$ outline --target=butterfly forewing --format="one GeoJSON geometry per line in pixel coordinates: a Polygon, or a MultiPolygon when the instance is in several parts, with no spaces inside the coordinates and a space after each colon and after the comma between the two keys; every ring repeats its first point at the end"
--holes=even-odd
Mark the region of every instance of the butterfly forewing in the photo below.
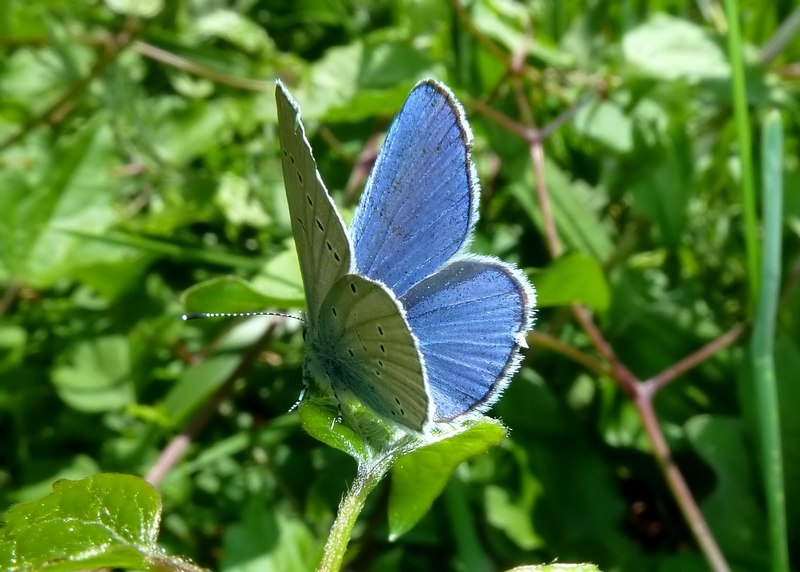
{"type": "Polygon", "coordinates": [[[276,88],[279,133],[282,150],[282,166],[291,221],[305,290],[310,321],[315,321],[322,301],[334,282],[349,271],[351,257],[350,246],[344,225],[321,179],[301,122],[299,108],[279,81],[276,88]]]}
{"type": "Polygon", "coordinates": [[[470,156],[472,137],[460,105],[449,90],[439,83],[430,80],[418,84],[410,94],[390,129],[354,215],[350,231],[354,246],[354,264],[360,273],[384,283],[399,297],[410,287],[439,268],[467,243],[477,215],[478,187],[470,156]]]}
{"type": "Polygon", "coordinates": [[[473,257],[455,260],[414,287],[401,299],[411,328],[417,338],[425,362],[429,385],[435,406],[435,419],[448,420],[473,410],[482,410],[494,401],[507,385],[519,362],[519,339],[531,326],[535,295],[526,278],[510,265],[489,257],[473,257]]]}
{"type": "Polygon", "coordinates": [[[335,283],[320,308],[319,322],[313,337],[309,342],[309,352],[313,370],[322,371],[336,391],[347,390],[380,415],[420,432],[430,417],[431,404],[425,379],[423,360],[402,309],[396,299],[386,287],[364,277],[348,274],[335,283]]]}

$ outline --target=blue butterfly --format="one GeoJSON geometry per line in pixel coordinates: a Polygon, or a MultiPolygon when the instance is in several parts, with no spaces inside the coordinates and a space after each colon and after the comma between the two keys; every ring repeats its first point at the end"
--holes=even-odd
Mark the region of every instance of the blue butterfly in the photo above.
{"type": "Polygon", "coordinates": [[[351,394],[380,415],[415,431],[424,431],[431,423],[451,421],[473,411],[485,411],[499,396],[520,364],[519,348],[532,324],[535,293],[525,276],[516,268],[493,257],[479,256],[465,252],[478,217],[479,187],[471,157],[472,135],[461,106],[447,87],[429,79],[416,85],[392,124],[357,207],[348,233],[318,172],[300,117],[299,107],[279,80],[276,91],[284,180],[307,303],[306,326],[307,368],[317,380],[327,381],[338,401],[342,394],[351,394]]]}

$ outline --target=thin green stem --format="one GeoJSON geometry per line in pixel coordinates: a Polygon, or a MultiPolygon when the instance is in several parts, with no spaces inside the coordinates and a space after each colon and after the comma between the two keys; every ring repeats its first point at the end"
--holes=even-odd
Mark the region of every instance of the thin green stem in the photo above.
{"type": "Polygon", "coordinates": [[[750,289],[750,307],[752,311],[758,298],[759,283],[758,237],[753,160],[752,162],[750,123],[743,58],[743,47],[740,28],[738,0],[724,0],[728,21],[728,52],[732,74],[732,97],[734,109],[737,140],[740,162],[742,205],[744,221],[747,267],[750,289]]]}
{"type": "Polygon", "coordinates": [[[324,551],[323,556],[318,568],[318,572],[336,572],[340,570],[353,528],[369,494],[373,491],[391,467],[394,459],[394,455],[386,455],[372,464],[360,463],[357,474],[350,488],[342,500],[335,520],[332,526],[324,551]]]}
{"type": "Polygon", "coordinates": [[[777,383],[773,356],[776,315],[778,310],[781,267],[782,208],[782,127],[779,113],[774,111],[768,115],[763,129],[762,142],[763,209],[762,284],[756,312],[751,347],[753,382],[760,441],[761,462],[767,508],[772,570],[776,572],[788,572],[789,567],[779,412],[777,383]]]}

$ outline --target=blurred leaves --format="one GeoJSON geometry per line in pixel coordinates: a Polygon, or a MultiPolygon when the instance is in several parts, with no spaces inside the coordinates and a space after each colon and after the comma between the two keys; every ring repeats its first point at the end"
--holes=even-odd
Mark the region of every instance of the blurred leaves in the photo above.
{"type": "MultiPolygon", "coordinates": [[[[585,304],[622,363],[646,380],[749,317],[739,194],[741,154],[734,135],[724,21],[710,4],[661,0],[639,3],[398,2],[255,0],[246,3],[8,0],[0,4],[0,223],[0,430],[0,496],[4,508],[43,497],[59,478],[79,478],[106,470],[145,475],[174,436],[225,386],[213,416],[160,486],[165,516],[158,543],[216,570],[307,570],[313,567],[359,455],[367,458],[380,435],[364,437],[358,411],[332,428],[337,408],[314,383],[298,414],[288,412],[302,390],[304,345],[298,321],[275,318],[180,320],[184,312],[301,311],[305,304],[284,196],[272,86],[280,76],[298,98],[318,166],[338,206],[351,213],[389,123],[415,81],[431,75],[447,83],[463,103],[474,135],[474,154],[482,189],[475,250],[513,261],[533,279],[539,298],[536,328],[553,343],[528,350],[522,368],[494,409],[509,431],[482,424],[406,457],[393,480],[368,498],[350,545],[348,567],[361,570],[432,570],[459,566],[465,544],[498,569],[550,561],[596,562],[601,568],[627,570],[703,569],[702,560],[655,462],[633,406],[616,384],[552,349],[565,348],[600,359],[565,307],[585,304]],[[87,75],[128,20],[141,17],[131,45],[93,76],[87,75]],[[549,259],[539,192],[546,192],[565,254],[549,259]],[[526,128],[544,130],[544,190],[536,186],[526,128]],[[238,380],[231,377],[267,327],[275,331],[238,380]],[[458,503],[436,500],[445,482],[454,482],[458,503]]],[[[741,346],[716,354],[665,387],[654,404],[669,447],[734,569],[765,569],[765,524],[751,395],[742,378],[741,346]]],[[[785,114],[786,227],[775,361],[781,411],[789,535],[795,563],[800,553],[800,448],[795,418],[800,304],[796,275],[800,202],[792,191],[798,180],[797,83],[792,72],[800,46],[787,37],[773,59],[761,63],[756,49],[775,40],[790,7],[742,1],[748,95],[755,124],[766,102],[785,114]]],[[[137,484],[109,491],[104,506],[133,508],[137,484]]],[[[0,535],[18,534],[13,508],[0,535]]],[[[145,567],[140,554],[133,559],[98,565],[145,567]]],[[[82,511],[96,505],[84,490],[82,511]]]]}
{"type": "Polygon", "coordinates": [[[599,311],[603,311],[607,309],[609,302],[609,289],[601,268],[594,259],[581,253],[574,253],[560,258],[553,262],[550,266],[534,275],[533,281],[536,285],[537,303],[538,307],[562,306],[574,303],[580,303],[599,311]]]}

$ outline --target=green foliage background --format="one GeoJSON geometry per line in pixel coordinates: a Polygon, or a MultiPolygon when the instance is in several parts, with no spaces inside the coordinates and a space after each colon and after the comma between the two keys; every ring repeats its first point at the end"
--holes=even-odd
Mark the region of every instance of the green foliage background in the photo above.
{"type": "MultiPolygon", "coordinates": [[[[740,5],[753,148],[741,149],[734,124],[724,8],[714,1],[543,1],[175,0],[68,2],[61,0],[6,0],[0,4],[0,392],[0,508],[43,497],[56,480],[110,471],[145,476],[164,449],[230,376],[270,320],[181,322],[183,291],[205,280],[233,275],[195,289],[186,300],[192,311],[302,310],[303,298],[287,216],[278,147],[272,80],[281,76],[299,100],[323,178],[347,217],[352,211],[383,132],[415,81],[432,75],[448,84],[464,104],[475,135],[475,158],[483,189],[480,224],[473,249],[519,263],[537,287],[541,306],[524,367],[493,412],[511,429],[500,446],[462,466],[423,522],[394,542],[387,541],[385,487],[370,497],[347,556],[352,570],[502,569],[525,563],[580,561],[620,570],[703,570],[705,564],[659,468],[635,408],[570,312],[571,302],[584,303],[623,364],[645,380],[751,318],[754,277],[748,269],[742,197],[742,152],[757,159],[760,116],[767,107],[782,110],[785,129],[785,218],[781,299],[775,355],[780,402],[790,547],[800,547],[800,385],[800,291],[798,287],[798,72],[800,44],[791,23],[792,1],[744,2],[740,5]],[[521,135],[531,122],[545,130],[543,176],[565,255],[550,257],[529,143],[521,135]]],[[[301,388],[302,335],[295,323],[278,323],[263,349],[163,481],[162,545],[215,570],[308,570],[316,564],[337,504],[355,468],[351,458],[308,437],[289,410],[301,388]]],[[[722,551],[736,570],[765,569],[768,557],[767,526],[745,334],[665,387],[655,401],[658,424],[722,551]]]]}

